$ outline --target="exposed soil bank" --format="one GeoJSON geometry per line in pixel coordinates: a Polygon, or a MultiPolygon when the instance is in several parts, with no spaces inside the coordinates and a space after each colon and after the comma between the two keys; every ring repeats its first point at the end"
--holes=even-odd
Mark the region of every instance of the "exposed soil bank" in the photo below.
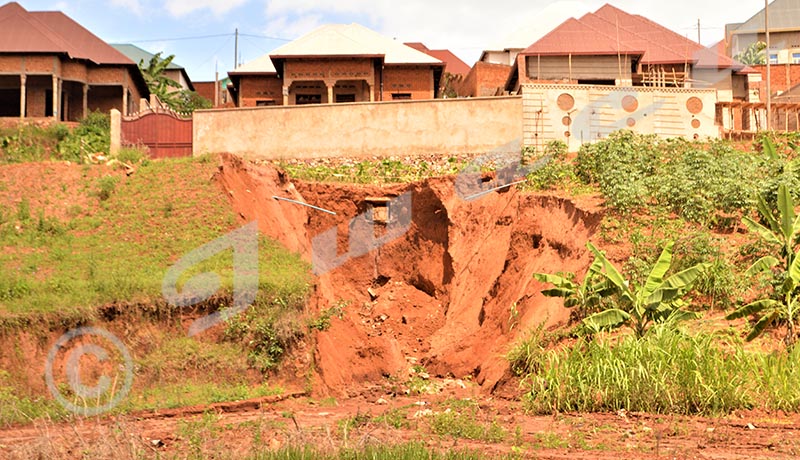
{"type": "MultiPolygon", "coordinates": [[[[317,336],[316,365],[322,380],[330,391],[341,394],[364,382],[374,382],[388,376],[405,375],[413,363],[421,364],[434,376],[472,377],[488,391],[495,390],[508,374],[508,365],[503,357],[510,345],[529,328],[545,322],[548,327],[567,320],[569,313],[558,299],[547,299],[539,293],[543,286],[532,278],[533,272],[583,272],[592,260],[585,246],[598,227],[602,216],[598,211],[579,208],[573,201],[552,196],[524,194],[511,187],[467,202],[458,195],[454,177],[432,179],[417,183],[382,187],[292,181],[272,167],[250,165],[233,156],[223,156],[218,178],[240,216],[247,221],[257,220],[260,230],[310,260],[314,260],[313,240],[336,228],[338,266],[319,275],[311,307],[319,311],[345,305],[342,320],[334,319],[330,328],[317,336]],[[350,234],[364,229],[353,219],[369,210],[377,198],[396,198],[410,192],[410,199],[389,210],[394,216],[411,216],[409,225],[400,227],[396,237],[370,252],[355,250],[355,257],[341,256],[348,253],[350,234]],[[334,215],[274,199],[273,195],[290,198],[333,211],[334,215]]],[[[375,239],[387,234],[387,229],[375,224],[375,239]]],[[[356,247],[363,235],[353,236],[356,247]]]]}

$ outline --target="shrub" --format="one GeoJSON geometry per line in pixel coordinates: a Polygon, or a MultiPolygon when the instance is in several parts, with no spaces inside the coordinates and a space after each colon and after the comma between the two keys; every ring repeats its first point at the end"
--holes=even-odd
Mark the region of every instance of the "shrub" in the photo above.
{"type": "Polygon", "coordinates": [[[99,199],[100,201],[104,201],[108,200],[113,193],[116,187],[118,181],[117,177],[107,175],[97,180],[97,188],[95,194],[99,199]]]}
{"type": "Polygon", "coordinates": [[[92,112],[85,118],[80,123],[65,139],[58,144],[57,152],[60,159],[80,162],[84,161],[86,156],[92,154],[108,154],[110,147],[110,116],[99,112],[92,112]]]}

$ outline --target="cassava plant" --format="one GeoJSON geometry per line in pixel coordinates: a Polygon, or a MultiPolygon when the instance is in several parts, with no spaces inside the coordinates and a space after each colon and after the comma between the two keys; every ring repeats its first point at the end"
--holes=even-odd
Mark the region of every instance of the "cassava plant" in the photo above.
{"type": "Polygon", "coordinates": [[[765,256],[754,263],[746,273],[750,275],[763,272],[771,272],[774,277],[775,295],[771,298],[758,300],[741,307],[726,318],[730,320],[756,315],[760,316],[746,339],[750,341],[762,335],[764,331],[777,322],[786,322],[787,332],[784,340],[788,347],[796,342],[796,324],[798,305],[797,297],[800,286],[800,251],[795,250],[800,240],[800,216],[795,215],[795,206],[789,190],[785,183],[778,187],[777,216],[768,206],[763,196],[758,196],[758,210],[767,226],[745,216],[743,222],[749,230],[772,245],[778,252],[777,256],[765,256]]]}

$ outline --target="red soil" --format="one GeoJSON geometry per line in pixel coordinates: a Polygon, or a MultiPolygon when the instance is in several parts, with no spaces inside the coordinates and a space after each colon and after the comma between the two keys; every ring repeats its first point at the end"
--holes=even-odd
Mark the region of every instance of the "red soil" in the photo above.
{"type": "Polygon", "coordinates": [[[567,321],[569,313],[557,299],[546,298],[539,293],[543,286],[532,278],[533,272],[583,272],[591,261],[585,245],[598,227],[602,216],[595,209],[582,209],[569,200],[551,196],[523,194],[513,189],[492,193],[473,201],[463,201],[454,190],[454,178],[436,178],[419,183],[381,187],[318,183],[290,182],[286,176],[269,166],[254,166],[231,156],[224,156],[218,177],[244,221],[258,220],[261,231],[311,260],[311,238],[336,227],[340,254],[347,250],[348,222],[367,209],[366,197],[394,197],[412,191],[412,224],[405,234],[374,251],[352,259],[318,278],[311,308],[318,311],[345,304],[343,320],[334,319],[330,328],[317,336],[316,363],[322,381],[333,394],[347,394],[366,382],[376,382],[387,376],[406,375],[411,363],[420,363],[434,376],[472,377],[490,392],[508,375],[509,367],[503,356],[524,331],[543,322],[548,327],[567,321]],[[272,199],[273,195],[288,197],[337,212],[336,216],[272,199]]]}

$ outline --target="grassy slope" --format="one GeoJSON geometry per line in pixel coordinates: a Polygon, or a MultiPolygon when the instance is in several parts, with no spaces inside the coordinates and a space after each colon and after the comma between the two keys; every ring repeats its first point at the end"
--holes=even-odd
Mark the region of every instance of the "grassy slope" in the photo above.
{"type": "MultiPolygon", "coordinates": [[[[0,246],[6,248],[0,258],[0,316],[15,316],[33,313],[48,313],[89,315],[94,307],[115,302],[156,302],[161,300],[161,283],[167,269],[185,254],[237,228],[236,218],[225,197],[210,178],[215,169],[214,161],[174,160],[146,164],[130,177],[119,180],[106,200],[91,196],[101,204],[97,210],[63,221],[45,216],[42,221],[36,209],[29,210],[30,218],[20,218],[20,212],[7,212],[5,222],[0,225],[0,246]]],[[[308,281],[307,268],[297,257],[270,241],[263,238],[260,242],[260,285],[275,295],[296,298],[306,290],[308,281]]],[[[227,251],[203,264],[197,271],[214,270],[223,274],[223,285],[229,286],[231,253],[227,251]]],[[[97,195],[101,184],[89,184],[85,187],[88,194],[97,195]]]]}

